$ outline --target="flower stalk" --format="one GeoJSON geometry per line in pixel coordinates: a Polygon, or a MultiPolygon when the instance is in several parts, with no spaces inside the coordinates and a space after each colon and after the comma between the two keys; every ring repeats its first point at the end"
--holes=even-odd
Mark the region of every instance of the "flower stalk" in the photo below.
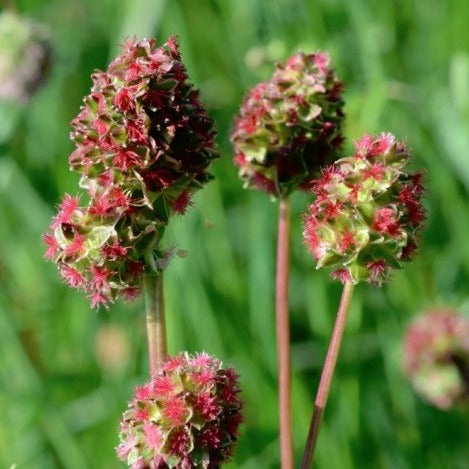
{"type": "Polygon", "coordinates": [[[293,450],[291,426],[291,372],[290,339],[288,293],[290,258],[290,201],[288,197],[280,198],[279,209],[277,259],[276,286],[276,321],[277,343],[278,368],[279,409],[280,431],[281,463],[282,469],[293,469],[293,450]]]}
{"type": "Polygon", "coordinates": [[[161,272],[155,275],[149,274],[145,274],[143,279],[146,309],[146,323],[148,346],[149,366],[150,378],[154,376],[160,370],[161,366],[167,355],[167,342],[166,335],[165,312],[164,296],[163,289],[163,275],[161,272]]]}
{"type": "Polygon", "coordinates": [[[317,264],[317,268],[326,267],[335,268],[331,276],[345,284],[318,390],[301,468],[306,469],[311,465],[323,415],[342,339],[354,285],[362,280],[379,287],[387,280],[392,270],[403,268],[405,263],[412,259],[418,246],[419,235],[426,214],[421,201],[423,191],[422,172],[410,173],[406,168],[411,156],[404,141],[398,141],[391,133],[382,133],[378,136],[365,135],[355,143],[355,152],[353,156],[341,159],[323,170],[320,178],[313,182],[312,188],[316,197],[304,218],[304,239],[317,264]]]}
{"type": "Polygon", "coordinates": [[[309,189],[313,179],[319,175],[323,166],[337,159],[337,153],[343,141],[342,129],[343,113],[342,84],[331,67],[328,54],[317,52],[308,54],[299,51],[277,66],[270,80],[259,83],[248,92],[235,119],[231,138],[234,148],[234,162],[245,187],[264,191],[274,200],[279,199],[279,214],[276,289],[276,313],[281,465],[282,469],[293,469],[293,451],[291,427],[291,371],[288,297],[290,217],[290,194],[299,189],[309,189]]]}
{"type": "Polygon", "coordinates": [[[341,345],[348,314],[348,312],[352,297],[354,285],[351,281],[346,281],[343,290],[339,307],[337,313],[336,319],[321,377],[319,386],[317,391],[312,418],[306,443],[301,469],[309,469],[311,466],[317,441],[324,412],[330,390],[330,388],[341,345]]]}

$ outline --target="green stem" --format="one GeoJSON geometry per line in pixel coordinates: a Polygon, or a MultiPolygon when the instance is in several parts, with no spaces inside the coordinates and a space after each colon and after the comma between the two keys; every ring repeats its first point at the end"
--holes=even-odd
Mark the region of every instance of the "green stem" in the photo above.
{"type": "Polygon", "coordinates": [[[330,342],[316,397],[313,414],[311,421],[303,458],[301,469],[309,469],[311,466],[323,416],[328,397],[333,376],[342,340],[354,286],[352,282],[347,281],[344,286],[332,336],[330,342]]]}
{"type": "Polygon", "coordinates": [[[279,381],[278,385],[279,391],[279,407],[281,462],[281,469],[293,469],[293,450],[291,420],[291,369],[290,346],[289,309],[288,293],[290,260],[290,203],[288,198],[281,198],[279,206],[276,287],[276,320],[277,342],[278,368],[279,381]]]}
{"type": "Polygon", "coordinates": [[[158,372],[166,356],[167,352],[166,327],[165,322],[165,310],[163,288],[163,273],[157,274],[144,274],[144,287],[146,310],[146,324],[148,344],[149,367],[150,377],[158,372]]]}

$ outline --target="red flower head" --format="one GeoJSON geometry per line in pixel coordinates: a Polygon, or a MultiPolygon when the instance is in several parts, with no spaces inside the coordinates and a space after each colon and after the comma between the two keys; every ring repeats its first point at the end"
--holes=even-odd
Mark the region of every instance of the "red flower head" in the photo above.
{"type": "Polygon", "coordinates": [[[469,318],[447,309],[437,309],[418,316],[409,326],[406,333],[404,343],[404,368],[407,375],[417,393],[434,405],[442,409],[448,409],[456,404],[469,404],[469,318]]]}
{"type": "Polygon", "coordinates": [[[357,143],[354,156],[339,160],[323,171],[322,176],[312,184],[316,197],[304,218],[304,238],[308,248],[317,262],[318,268],[325,266],[335,268],[331,276],[342,281],[350,280],[355,283],[362,280],[379,285],[386,280],[391,268],[401,268],[405,262],[412,258],[417,247],[417,236],[425,216],[421,201],[423,191],[420,173],[411,174],[404,170],[410,156],[403,142],[398,142],[393,135],[384,133],[377,137],[366,135],[357,143]]]}
{"type": "Polygon", "coordinates": [[[342,84],[337,79],[333,70],[329,68],[329,55],[322,53],[296,53],[283,64],[278,64],[271,80],[257,85],[247,95],[236,118],[231,138],[235,149],[235,163],[239,168],[239,173],[247,187],[263,190],[274,196],[285,196],[300,187],[305,187],[312,178],[317,176],[321,167],[334,160],[343,140],[341,129],[343,118],[342,84]]]}
{"type": "Polygon", "coordinates": [[[80,198],[66,195],[48,233],[43,238],[48,247],[45,256],[56,261],[63,276],[68,285],[85,290],[94,305],[106,304],[119,296],[132,300],[139,294],[142,275],[164,269],[169,255],[161,248],[161,240],[171,215],[182,214],[190,207],[192,194],[212,178],[207,167],[217,155],[213,122],[199,102],[198,91],[188,82],[175,39],[171,38],[162,47],[155,47],[155,40],[126,41],[123,53],[113,61],[105,72],[96,72],[93,76],[93,86],[78,115],[72,122],[72,138],[77,145],[69,160],[71,168],[81,173],[80,186],[88,191],[88,205],[80,206],[80,198]]]}
{"type": "Polygon", "coordinates": [[[238,377],[232,369],[223,369],[221,362],[207,354],[192,356],[186,353],[168,359],[149,383],[136,389],[135,397],[130,403],[121,423],[120,443],[117,449],[118,457],[131,467],[190,468],[196,467],[217,468],[230,458],[237,440],[238,428],[242,420],[242,403],[239,396],[238,377]],[[211,377],[201,380],[199,376],[211,377]]]}

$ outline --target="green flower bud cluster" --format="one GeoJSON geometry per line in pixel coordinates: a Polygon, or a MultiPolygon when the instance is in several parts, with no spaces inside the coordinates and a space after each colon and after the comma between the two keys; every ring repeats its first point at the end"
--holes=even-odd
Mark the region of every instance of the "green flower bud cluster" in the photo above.
{"type": "Polygon", "coordinates": [[[236,118],[231,138],[234,145],[235,155],[234,162],[239,168],[239,174],[247,187],[263,190],[274,196],[286,196],[301,186],[307,188],[312,178],[318,176],[321,167],[337,158],[336,154],[343,141],[341,127],[343,119],[342,83],[338,81],[333,70],[329,67],[330,57],[324,53],[296,53],[283,64],[278,64],[271,80],[258,84],[247,95],[236,118]]]}
{"type": "Polygon", "coordinates": [[[213,122],[199,102],[198,91],[190,84],[174,38],[170,38],[163,46],[157,48],[154,40],[130,41],[124,45],[124,52],[113,61],[105,72],[94,72],[92,91],[86,98],[79,114],[72,122],[72,138],[76,144],[76,149],[70,156],[71,167],[82,174],[79,186],[87,191],[88,205],[81,208],[79,198],[66,195],[44,240],[48,246],[46,256],[56,262],[64,280],[71,286],[88,292],[92,305],[106,304],[121,295],[128,299],[135,298],[139,292],[143,272],[154,273],[165,268],[170,252],[162,249],[161,239],[172,214],[183,214],[191,203],[191,195],[212,178],[207,167],[217,155],[213,122]]]}
{"type": "Polygon", "coordinates": [[[185,352],[175,357],[170,357],[163,363],[162,368],[146,385],[137,388],[134,399],[129,403],[129,408],[124,414],[121,424],[120,443],[117,449],[118,457],[134,469],[155,468],[219,468],[221,464],[229,460],[236,444],[238,428],[242,420],[242,402],[239,396],[238,376],[232,368],[224,369],[220,361],[205,353],[191,356],[185,352]]]}
{"type": "Polygon", "coordinates": [[[314,184],[315,199],[304,218],[304,236],[306,244],[317,262],[317,267],[330,267],[334,269],[332,276],[344,282],[349,279],[353,282],[366,281],[379,285],[386,280],[391,269],[398,269],[411,259],[417,247],[417,236],[425,216],[421,201],[422,192],[421,173],[410,173],[405,170],[410,155],[404,143],[398,142],[392,134],[382,134],[377,137],[366,135],[357,143],[354,156],[342,159],[325,169],[322,175],[314,184]]]}

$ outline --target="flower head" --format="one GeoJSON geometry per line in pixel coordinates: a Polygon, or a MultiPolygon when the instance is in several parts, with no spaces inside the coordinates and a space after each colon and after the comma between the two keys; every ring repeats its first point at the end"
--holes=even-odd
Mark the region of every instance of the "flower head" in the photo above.
{"type": "Polygon", "coordinates": [[[238,428],[242,420],[242,403],[239,396],[238,377],[232,369],[223,369],[220,361],[206,354],[191,356],[187,352],[176,357],[167,359],[162,368],[145,386],[137,388],[135,395],[123,417],[121,424],[120,443],[117,449],[118,457],[131,467],[188,468],[194,467],[207,468],[216,468],[231,457],[237,438],[238,428]]]}
{"type": "Polygon", "coordinates": [[[94,72],[92,92],[85,98],[79,114],[72,122],[73,130],[71,135],[77,147],[69,157],[71,168],[81,174],[80,186],[88,192],[88,204],[80,205],[80,199],[66,194],[52,223],[50,232],[43,237],[48,247],[45,257],[55,260],[68,284],[86,291],[94,305],[106,304],[121,295],[128,299],[134,299],[139,292],[142,273],[162,270],[167,263],[168,253],[161,248],[161,239],[172,214],[182,214],[190,207],[192,194],[212,178],[207,167],[217,155],[213,122],[199,102],[198,92],[188,81],[175,39],[171,38],[166,44],[156,48],[154,40],[126,41],[123,53],[113,61],[105,72],[94,72]],[[69,275],[72,270],[79,273],[80,277],[69,275]],[[73,270],[63,269],[65,265],[73,270]]]}
{"type": "Polygon", "coordinates": [[[341,129],[343,118],[342,83],[338,81],[333,70],[329,68],[329,55],[322,53],[305,54],[300,52],[292,56],[284,63],[278,64],[271,80],[259,84],[252,89],[245,98],[235,122],[231,138],[234,145],[235,155],[234,163],[239,167],[239,175],[244,181],[246,187],[263,190],[275,196],[285,196],[299,187],[306,186],[311,179],[317,176],[321,167],[335,159],[337,151],[343,140],[341,129]]]}
{"type": "Polygon", "coordinates": [[[407,375],[417,393],[434,405],[443,409],[447,409],[455,405],[469,402],[469,318],[447,309],[437,309],[418,316],[409,326],[406,333],[404,343],[404,368],[407,375]]]}
{"type": "Polygon", "coordinates": [[[333,277],[342,281],[350,280],[356,283],[363,280],[380,285],[386,280],[391,268],[401,268],[405,262],[411,259],[418,244],[417,236],[425,216],[421,201],[422,191],[421,173],[410,173],[404,170],[410,155],[404,143],[397,141],[393,135],[384,133],[377,137],[367,135],[357,142],[355,154],[351,157],[339,160],[324,170],[321,177],[314,182],[313,187],[316,199],[310,206],[304,218],[304,238],[308,248],[317,262],[318,267],[333,267],[333,277]]]}

